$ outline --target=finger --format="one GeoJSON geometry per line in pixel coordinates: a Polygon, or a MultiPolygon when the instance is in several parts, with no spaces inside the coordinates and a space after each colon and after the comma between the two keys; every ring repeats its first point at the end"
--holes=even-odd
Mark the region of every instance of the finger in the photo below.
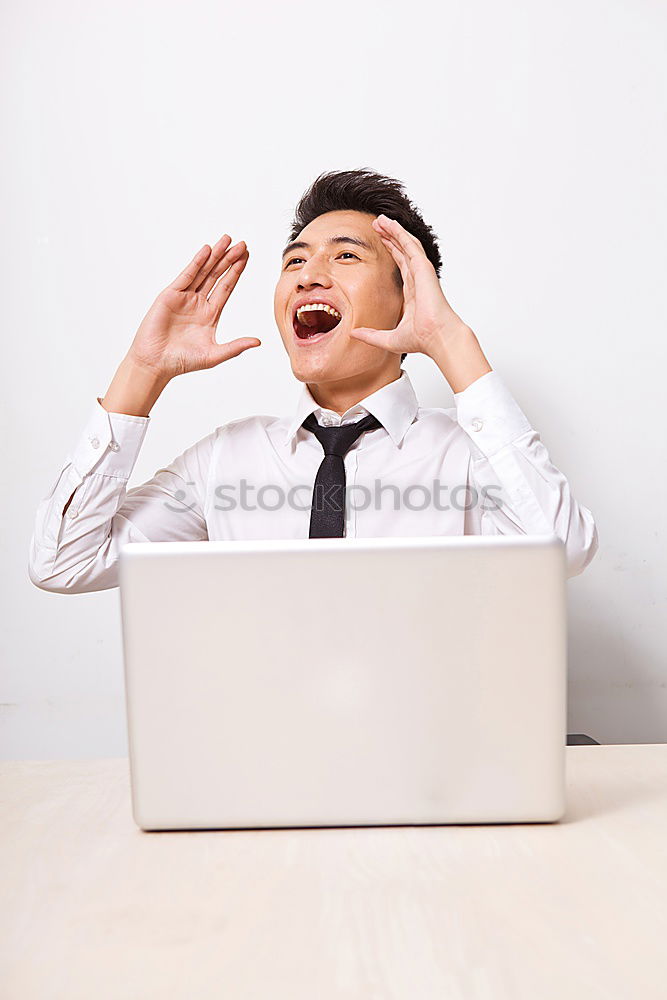
{"type": "Polygon", "coordinates": [[[405,252],[404,248],[398,240],[396,235],[387,228],[382,228],[378,227],[378,230],[380,237],[386,245],[390,244],[403,255],[405,252]]]}
{"type": "Polygon", "coordinates": [[[422,251],[418,251],[412,256],[392,238],[381,236],[383,242],[398,265],[403,279],[404,293],[411,296],[416,295],[416,275],[421,267],[434,267],[422,251]]]}
{"type": "Polygon", "coordinates": [[[220,276],[237,259],[245,252],[246,248],[245,240],[227,249],[212,266],[205,279],[194,291],[207,296],[220,276]]]}
{"type": "Polygon", "coordinates": [[[390,241],[382,237],[384,243],[400,270],[403,282],[403,295],[413,295],[415,287],[414,280],[414,276],[408,260],[402,250],[390,241]]]}
{"type": "Polygon", "coordinates": [[[174,290],[185,290],[196,277],[208,258],[211,252],[211,247],[206,243],[197,253],[186,267],[168,287],[174,290]]]}
{"type": "Polygon", "coordinates": [[[411,240],[415,243],[421,245],[420,241],[411,233],[407,230],[395,219],[390,218],[383,214],[379,214],[374,221],[374,222],[390,233],[405,240],[411,240]]]}
{"type": "Polygon", "coordinates": [[[261,341],[257,338],[237,338],[236,340],[221,344],[213,343],[209,351],[209,361],[208,368],[214,367],[224,361],[237,356],[250,348],[261,346],[261,341]]]}
{"type": "Polygon", "coordinates": [[[409,257],[413,257],[417,255],[425,255],[423,246],[419,240],[401,226],[396,220],[390,219],[383,215],[379,215],[375,221],[399,244],[409,257]]]}
{"type": "Polygon", "coordinates": [[[411,276],[406,257],[401,249],[394,244],[391,240],[382,237],[383,242],[397,265],[398,265],[405,285],[411,276]]]}
{"type": "Polygon", "coordinates": [[[208,301],[214,308],[218,319],[246,264],[249,256],[249,250],[246,248],[238,259],[233,262],[224,275],[220,278],[208,297],[208,301]]]}
{"type": "Polygon", "coordinates": [[[382,225],[378,227],[381,239],[389,241],[397,248],[404,252],[405,252],[403,244],[399,239],[398,234],[387,225],[382,225]]]}
{"type": "Polygon", "coordinates": [[[205,263],[200,269],[195,279],[191,284],[189,290],[197,292],[207,277],[224,256],[227,251],[231,242],[231,238],[228,234],[224,234],[213,247],[212,251],[205,263]]]}
{"type": "Polygon", "coordinates": [[[373,346],[387,350],[393,350],[388,342],[388,338],[394,331],[384,330],[378,330],[370,328],[355,328],[349,331],[349,335],[373,346]]]}

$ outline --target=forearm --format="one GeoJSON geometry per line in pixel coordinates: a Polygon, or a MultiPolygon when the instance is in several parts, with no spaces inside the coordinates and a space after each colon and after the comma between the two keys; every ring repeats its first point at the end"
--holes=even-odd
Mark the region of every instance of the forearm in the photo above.
{"type": "Polygon", "coordinates": [[[462,324],[453,330],[449,330],[438,339],[434,347],[429,353],[455,393],[462,392],[477,379],[493,370],[484,354],[476,336],[470,328],[462,324]]]}
{"type": "Polygon", "coordinates": [[[137,531],[133,525],[125,489],[152,418],[109,413],[96,401],[91,403],[89,416],[72,448],[68,452],[52,487],[38,504],[30,545],[29,574],[33,583],[42,589],[59,593],[72,593],[115,586],[115,558],[121,544],[128,541],[145,541],[142,524],[137,531]],[[122,516],[116,519],[115,515],[124,504],[122,516]]]}
{"type": "Polygon", "coordinates": [[[591,511],[576,501],[566,476],[553,464],[544,443],[496,370],[476,379],[466,390],[455,395],[457,422],[471,442],[468,484],[473,498],[470,512],[466,511],[467,534],[498,535],[526,534],[530,535],[553,534],[564,542],[568,577],[581,573],[591,560],[598,548],[597,528],[591,511]]]}
{"type": "Polygon", "coordinates": [[[143,368],[126,355],[117,370],[107,392],[100,403],[108,412],[147,417],[169,380],[150,372],[143,368]]]}

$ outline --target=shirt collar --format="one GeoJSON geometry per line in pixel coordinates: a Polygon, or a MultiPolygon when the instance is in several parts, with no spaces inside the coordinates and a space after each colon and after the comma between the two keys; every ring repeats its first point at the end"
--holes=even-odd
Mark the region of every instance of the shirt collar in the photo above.
{"type": "MultiPolygon", "coordinates": [[[[363,417],[369,412],[377,418],[388,433],[394,443],[398,446],[418,411],[418,401],[408,373],[402,368],[400,377],[369,395],[349,409],[340,418],[340,422],[351,416],[363,417]]],[[[314,413],[316,418],[320,423],[324,414],[335,415],[338,421],[339,415],[319,406],[311,394],[307,384],[303,383],[294,414],[286,432],[284,444],[289,446],[308,415],[314,413]]]]}

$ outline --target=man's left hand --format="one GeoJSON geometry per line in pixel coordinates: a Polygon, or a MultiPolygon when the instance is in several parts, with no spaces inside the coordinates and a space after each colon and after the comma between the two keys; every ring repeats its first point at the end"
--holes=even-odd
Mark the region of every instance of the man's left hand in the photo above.
{"type": "Polygon", "coordinates": [[[350,335],[369,344],[396,353],[422,353],[434,358],[449,333],[455,334],[467,327],[447,302],[434,267],[426,255],[422,243],[397,222],[381,214],[371,223],[400,269],[403,280],[404,310],[398,325],[393,330],[379,330],[371,328],[359,327],[350,330],[350,335]]]}

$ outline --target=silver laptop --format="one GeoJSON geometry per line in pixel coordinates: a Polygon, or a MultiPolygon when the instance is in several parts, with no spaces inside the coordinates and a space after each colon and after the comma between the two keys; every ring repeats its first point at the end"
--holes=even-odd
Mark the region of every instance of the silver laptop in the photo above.
{"type": "Polygon", "coordinates": [[[553,535],[131,543],[121,549],[119,569],[133,817],[142,830],[205,829],[360,825],[549,822],[562,818],[565,808],[566,680],[566,573],[564,544],[553,535]]]}

